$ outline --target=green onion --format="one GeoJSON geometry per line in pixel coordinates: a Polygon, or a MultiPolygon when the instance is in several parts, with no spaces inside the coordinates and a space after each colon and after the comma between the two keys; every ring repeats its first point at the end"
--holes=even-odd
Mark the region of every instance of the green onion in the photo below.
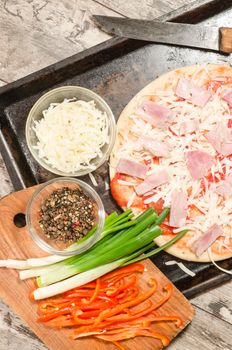
{"type": "Polygon", "coordinates": [[[125,261],[124,259],[120,259],[122,260],[115,261],[112,263],[101,266],[74,276],[64,281],[59,282],[52,285],[36,289],[33,293],[34,299],[37,300],[48,298],[52,296],[57,295],[61,293],[63,293],[71,289],[76,288],[80,286],[90,282],[117,268],[121,266],[125,261]]]}
{"type": "Polygon", "coordinates": [[[95,244],[90,250],[76,257],[70,258],[62,262],[40,269],[41,273],[37,279],[37,283],[41,287],[34,291],[34,297],[36,300],[50,297],[80,286],[93,280],[121,266],[124,266],[139,261],[152,256],[167,248],[173,244],[186,234],[187,230],[181,232],[168,242],[161,246],[151,250],[155,246],[154,239],[159,236],[162,232],[160,228],[157,224],[161,224],[169,213],[169,209],[165,208],[158,218],[154,210],[149,209],[137,218],[134,226],[122,230],[115,235],[111,232],[100,241],[95,244]]]}
{"type": "MultiPolygon", "coordinates": [[[[0,260],[0,267],[12,268],[17,269],[28,269],[36,267],[41,267],[49,265],[65,260],[69,258],[68,256],[52,255],[47,257],[39,258],[33,258],[25,260],[14,260],[12,259],[0,260]]],[[[128,210],[121,214],[120,215],[113,211],[109,216],[106,217],[105,222],[104,229],[99,239],[100,241],[105,235],[105,231],[109,229],[110,227],[114,227],[115,232],[116,230],[116,226],[126,222],[130,222],[130,220],[133,215],[132,210],[128,208],[128,210]]],[[[80,247],[83,243],[83,245],[87,244],[86,240],[89,239],[96,230],[95,226],[88,234],[76,243],[69,247],[68,250],[72,250],[76,247],[80,247]]]]}
{"type": "MultiPolygon", "coordinates": [[[[33,269],[29,272],[28,270],[20,272],[20,278],[25,279],[38,276],[45,271],[42,267],[50,265],[53,266],[53,264],[64,261],[64,260],[73,259],[67,256],[52,255],[44,258],[40,258],[30,259],[24,261],[14,260],[9,262],[11,268],[22,269],[33,269]]],[[[111,232],[115,232],[118,230],[122,230],[123,226],[121,225],[117,226],[117,224],[128,218],[128,221],[131,217],[132,213],[131,209],[129,209],[123,213],[119,215],[115,212],[111,213],[105,220],[105,226],[99,240],[95,243],[94,247],[89,249],[96,249],[99,245],[103,244],[105,245],[107,240],[109,240],[104,237],[110,236],[111,232]]],[[[148,210],[139,215],[136,219],[136,221],[132,220],[127,222],[133,222],[133,226],[137,221],[137,223],[141,222],[150,216],[151,214],[156,216],[153,209],[148,209],[148,210]]],[[[8,261],[3,259],[2,266],[7,267],[6,265],[8,261]]],[[[128,231],[124,230],[119,233],[123,234],[128,231]]],[[[83,253],[77,256],[79,257],[80,257],[85,253],[83,253]]]]}
{"type": "MultiPolygon", "coordinates": [[[[37,283],[40,288],[34,291],[34,295],[35,299],[41,299],[56,295],[89,282],[121,266],[130,264],[152,256],[165,249],[182,237],[188,230],[182,231],[171,240],[160,247],[155,248],[154,239],[161,235],[162,231],[159,226],[165,219],[169,213],[169,209],[165,208],[159,216],[151,207],[132,221],[131,219],[133,215],[131,209],[119,215],[115,212],[110,214],[106,219],[104,229],[100,236],[100,239],[88,250],[76,256],[70,257],[62,257],[62,261],[56,260],[56,256],[49,257],[40,259],[42,263],[35,259],[41,264],[40,267],[23,271],[20,272],[20,278],[24,279],[33,277],[37,277],[37,283]],[[43,266],[44,261],[49,262],[49,266],[43,266]]],[[[82,241],[75,243],[76,246],[88,241],[97,228],[95,226],[82,241]]],[[[21,262],[21,266],[24,266],[24,262],[21,262]]]]}
{"type": "Polygon", "coordinates": [[[148,258],[155,255],[161,251],[166,249],[168,248],[184,236],[188,231],[189,230],[184,230],[179,233],[173,238],[169,241],[163,245],[147,253],[142,254],[144,255],[139,256],[136,258],[129,261],[124,265],[127,265],[136,262],[137,262],[146,258],[148,258]]]}
{"type": "Polygon", "coordinates": [[[160,225],[165,219],[168,215],[170,211],[170,210],[169,208],[165,208],[159,216],[156,221],[156,225],[160,225]]]}
{"type": "MultiPolygon", "coordinates": [[[[133,254],[130,257],[121,259],[108,264],[103,265],[79,274],[60,282],[44,287],[36,289],[33,293],[35,300],[43,299],[54,296],[74,288],[80,287],[80,286],[90,282],[117,268],[136,262],[156,254],[162,250],[167,248],[173,244],[186,234],[187,230],[183,230],[178,234],[171,240],[160,247],[155,249],[149,253],[141,255],[136,258],[133,254]],[[129,258],[129,261],[126,260],[129,258]]],[[[146,249],[147,250],[152,246],[152,242],[146,249]]]]}
{"type": "Polygon", "coordinates": [[[38,277],[37,282],[39,286],[43,286],[48,285],[93,268],[100,265],[103,265],[129,255],[135,252],[146,245],[152,242],[155,238],[159,236],[162,232],[159,226],[154,225],[146,229],[150,225],[155,222],[157,216],[154,212],[147,218],[122,234],[118,234],[107,240],[103,245],[100,241],[98,247],[94,247],[80,256],[75,257],[68,259],[64,262],[58,263],[40,271],[36,271],[38,277]],[[41,271],[41,274],[37,273],[41,271]]]}
{"type": "Polygon", "coordinates": [[[133,259],[137,254],[141,254],[144,250],[147,250],[154,246],[154,243],[151,243],[138,251],[137,253],[134,253],[128,257],[112,262],[108,264],[102,265],[95,268],[79,274],[72,277],[63,281],[47,286],[36,289],[33,294],[35,300],[39,300],[51,297],[75,288],[79,287],[96,279],[115,269],[116,269],[125,264],[128,258],[133,259]]]}

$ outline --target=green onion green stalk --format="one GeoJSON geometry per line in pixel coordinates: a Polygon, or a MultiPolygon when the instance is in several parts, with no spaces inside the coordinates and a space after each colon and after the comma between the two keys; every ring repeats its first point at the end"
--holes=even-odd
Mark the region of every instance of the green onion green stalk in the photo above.
{"type": "MultiPolygon", "coordinates": [[[[20,272],[20,278],[25,279],[33,277],[37,277],[37,283],[39,288],[34,291],[34,299],[41,299],[56,295],[71,289],[76,288],[97,278],[121,266],[124,266],[152,256],[169,247],[182,237],[188,230],[183,231],[178,234],[171,240],[160,247],[155,246],[154,239],[163,234],[160,225],[165,219],[169,213],[169,209],[165,208],[162,213],[158,216],[154,209],[150,208],[133,220],[133,211],[129,209],[122,214],[112,213],[106,218],[104,228],[97,242],[88,250],[78,255],[71,257],[58,256],[54,255],[49,257],[33,259],[29,259],[24,261],[14,260],[6,260],[0,261],[0,266],[11,267],[19,269],[27,269],[20,272]]],[[[95,232],[97,227],[94,227],[83,239],[75,243],[68,249],[73,249],[74,246],[79,246],[89,240],[95,232]]]]}

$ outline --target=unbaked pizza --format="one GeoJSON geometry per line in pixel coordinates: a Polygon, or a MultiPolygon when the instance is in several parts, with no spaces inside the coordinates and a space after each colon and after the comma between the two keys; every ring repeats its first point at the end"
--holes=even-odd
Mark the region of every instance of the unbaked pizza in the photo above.
{"type": "Polygon", "coordinates": [[[157,245],[162,245],[183,229],[188,229],[188,233],[180,240],[168,249],[169,253],[181,258],[194,261],[210,261],[210,255],[216,260],[223,260],[232,256],[232,68],[228,67],[208,64],[181,68],[163,75],[148,85],[135,96],[121,113],[117,126],[117,140],[110,158],[111,193],[121,208],[125,209],[130,207],[137,215],[149,207],[153,207],[159,214],[166,207],[170,207],[170,215],[162,225],[164,234],[156,239],[157,245]]]}

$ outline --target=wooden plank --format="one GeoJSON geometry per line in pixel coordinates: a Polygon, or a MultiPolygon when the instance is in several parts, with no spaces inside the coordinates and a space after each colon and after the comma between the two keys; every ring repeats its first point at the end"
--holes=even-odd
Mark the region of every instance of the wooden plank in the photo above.
{"type": "Polygon", "coordinates": [[[34,333],[32,333],[19,317],[16,316],[4,303],[0,302],[0,338],[1,336],[0,349],[3,350],[16,350],[20,349],[27,350],[46,350],[47,348],[37,337],[34,333]]]}
{"type": "MultiPolygon", "coordinates": [[[[13,187],[9,176],[5,166],[5,164],[2,158],[1,153],[0,156],[0,185],[1,183],[0,190],[0,198],[8,194],[13,191],[13,187]]],[[[5,85],[6,83],[6,82],[0,79],[0,87],[5,85]]],[[[0,303],[0,310],[2,309],[0,303]]]]}
{"type": "Polygon", "coordinates": [[[0,191],[0,198],[8,194],[13,191],[13,187],[9,176],[8,174],[3,160],[1,154],[0,155],[0,191]]]}
{"type": "MultiPolygon", "coordinates": [[[[169,350],[194,350],[201,349],[204,343],[204,350],[230,350],[232,343],[230,332],[228,332],[228,323],[225,322],[216,318],[204,311],[196,308],[196,315],[192,322],[168,347],[169,350]]],[[[0,335],[1,339],[0,350],[15,350],[19,349],[28,350],[45,350],[47,348],[27,327],[9,308],[2,303],[0,303],[0,321],[0,335]]]]}
{"type": "MultiPolygon", "coordinates": [[[[28,293],[34,286],[33,280],[20,281],[18,277],[18,272],[12,269],[6,269],[2,268],[0,271],[0,296],[29,326],[32,331],[52,350],[62,350],[65,348],[84,350],[88,347],[95,349],[102,350],[114,347],[111,345],[88,338],[73,342],[68,336],[73,332],[67,329],[63,329],[59,331],[47,328],[42,324],[35,321],[36,315],[37,305],[29,300],[28,293]]],[[[3,198],[0,203],[0,210],[1,214],[0,223],[0,259],[13,258],[24,259],[30,257],[37,257],[46,255],[32,240],[27,231],[27,227],[18,228],[14,224],[14,218],[17,213],[25,213],[28,201],[35,190],[37,186],[17,192],[3,198]]],[[[179,315],[183,322],[182,328],[177,328],[173,322],[162,322],[156,323],[156,331],[167,336],[171,340],[190,322],[194,314],[194,311],[191,305],[183,295],[173,285],[173,292],[171,298],[157,310],[162,315],[179,315]]],[[[164,287],[171,282],[165,276],[149,259],[142,262],[146,266],[146,270],[139,278],[140,287],[144,291],[148,289],[147,281],[153,276],[157,282],[158,287],[155,293],[151,298],[155,303],[163,297],[164,293],[164,287]]],[[[146,337],[142,337],[126,341],[131,348],[138,350],[142,347],[148,349],[160,350],[162,347],[160,340],[146,337]]]]}
{"type": "Polygon", "coordinates": [[[109,38],[109,35],[99,30],[91,19],[91,13],[98,14],[115,15],[115,13],[101,5],[96,3],[92,0],[76,0],[27,1],[23,2],[19,1],[12,2],[7,0],[0,2],[0,21],[1,43],[0,72],[0,76],[3,80],[12,81],[44,67],[99,43],[109,38]]]}
{"type": "MultiPolygon", "coordinates": [[[[61,19],[62,13],[60,2],[49,0],[49,7],[46,0],[22,2],[5,0],[0,3],[1,54],[0,61],[0,72],[5,72],[2,78],[11,81],[56,61],[80,50],[80,45],[88,47],[89,40],[94,44],[101,41],[94,24],[90,23],[91,28],[76,36],[76,40],[82,43],[72,44],[67,38],[63,39],[65,33],[75,32],[75,24],[77,28],[80,21],[75,19],[74,24],[67,19],[67,12],[72,15],[72,11],[68,9],[64,11],[64,15],[62,19],[62,31],[53,33],[54,21],[53,15],[59,12],[61,19]],[[61,45],[56,44],[57,36],[62,41],[61,45]],[[22,44],[22,48],[20,47],[18,39],[22,44]],[[71,44],[73,51],[68,48],[71,44]],[[6,9],[2,9],[5,2],[6,9]]],[[[222,349],[221,344],[221,336],[224,340],[223,350],[230,350],[232,346],[228,323],[220,321],[206,312],[199,310],[191,326],[168,347],[172,350],[196,350],[202,348],[203,343],[206,350],[222,349]],[[204,330],[212,330],[206,337],[204,330]]],[[[0,350],[42,350],[46,348],[25,325],[6,305],[0,302],[0,335],[1,339],[0,350]]],[[[208,300],[208,293],[194,299],[193,302],[201,308],[205,308],[209,312],[227,320],[223,312],[219,312],[210,304],[224,303],[223,295],[227,296],[230,306],[231,302],[232,281],[226,287],[222,286],[219,294],[217,289],[211,291],[208,300]]],[[[113,15],[116,14],[99,6],[99,12],[96,12],[97,5],[90,1],[63,0],[64,6],[72,9],[77,8],[78,15],[72,16],[76,18],[81,15],[80,11],[81,7],[93,13],[113,15]]],[[[5,169],[0,160],[0,197],[10,192],[12,188],[5,169]]],[[[111,0],[111,4],[118,4],[117,0],[111,0]]],[[[134,1],[129,3],[134,7],[134,1]]],[[[88,19],[85,26],[88,27],[88,19]]],[[[129,13],[134,10],[128,9],[129,13]]],[[[185,4],[190,1],[183,1],[185,4]]],[[[145,0],[151,3],[153,1],[145,0]]]]}
{"type": "Polygon", "coordinates": [[[200,349],[209,350],[232,350],[232,342],[231,331],[229,330],[228,323],[218,319],[215,319],[215,317],[200,309],[196,309],[196,315],[194,319],[190,325],[172,342],[168,348],[168,350],[196,350],[200,349]]]}
{"type": "Polygon", "coordinates": [[[186,4],[192,2],[192,0],[173,0],[153,2],[146,0],[141,12],[141,2],[136,0],[131,7],[131,3],[118,0],[116,2],[104,0],[100,3],[92,0],[62,0],[64,1],[53,0],[49,1],[41,0],[37,2],[32,1],[22,2],[17,1],[12,3],[8,0],[0,3],[0,21],[1,41],[0,76],[3,80],[12,81],[44,67],[99,43],[109,38],[110,36],[99,30],[91,19],[91,14],[117,15],[117,6],[123,14],[128,15],[133,11],[137,11],[140,18],[154,18],[170,11],[178,7],[184,3],[186,4]],[[114,12],[105,6],[112,6],[115,10],[114,12]]]}
{"type": "Polygon", "coordinates": [[[172,11],[184,5],[191,4],[194,0],[158,0],[154,1],[148,0],[143,0],[141,6],[141,0],[133,0],[133,5],[131,1],[120,0],[97,0],[96,2],[105,6],[121,15],[128,17],[134,18],[145,19],[153,19],[164,14],[172,11]]]}
{"type": "Polygon", "coordinates": [[[232,304],[231,300],[232,292],[232,281],[228,283],[221,286],[216,289],[211,290],[206,293],[199,296],[191,300],[192,304],[223,320],[229,323],[230,324],[232,324],[232,304]]]}

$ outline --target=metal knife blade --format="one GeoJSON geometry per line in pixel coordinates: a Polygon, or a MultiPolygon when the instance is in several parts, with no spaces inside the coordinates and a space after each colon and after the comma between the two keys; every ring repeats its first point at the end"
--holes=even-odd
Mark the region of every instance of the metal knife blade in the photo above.
{"type": "Polygon", "coordinates": [[[219,51],[223,51],[220,47],[220,32],[219,28],[215,27],[168,22],[152,21],[114,17],[95,15],[93,17],[101,29],[109,33],[124,37],[167,44],[171,44],[190,47],[194,47],[219,51]]]}

